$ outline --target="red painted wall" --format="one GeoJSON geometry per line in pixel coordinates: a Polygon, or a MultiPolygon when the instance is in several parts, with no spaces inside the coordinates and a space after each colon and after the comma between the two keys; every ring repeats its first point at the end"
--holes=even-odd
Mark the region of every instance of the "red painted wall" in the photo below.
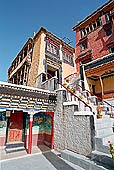
{"type": "Polygon", "coordinates": [[[5,137],[0,137],[0,146],[4,146],[5,144],[5,137]]]}
{"type": "Polygon", "coordinates": [[[75,57],[77,69],[78,72],[79,70],[79,63],[78,56],[85,53],[90,50],[92,50],[93,61],[94,60],[98,58],[102,57],[108,54],[109,54],[109,50],[107,46],[107,44],[113,41],[114,41],[114,20],[112,23],[112,34],[109,36],[107,36],[105,31],[104,30],[103,26],[100,27],[95,30],[87,35],[88,39],[88,48],[86,50],[80,51],[80,44],[79,40],[81,39],[79,27],[76,31],[76,46],[75,57]]]}

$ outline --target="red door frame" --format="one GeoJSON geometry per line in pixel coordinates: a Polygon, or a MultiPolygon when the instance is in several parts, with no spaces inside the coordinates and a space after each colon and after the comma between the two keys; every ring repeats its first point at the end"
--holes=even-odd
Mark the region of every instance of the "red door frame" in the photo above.
{"type": "MultiPolygon", "coordinates": [[[[30,119],[29,130],[29,135],[28,148],[28,154],[31,154],[32,148],[32,132],[33,120],[30,119]]],[[[52,117],[52,127],[51,140],[51,149],[54,149],[54,112],[45,112],[43,113],[47,114],[52,117]]]]}
{"type": "MultiPolygon", "coordinates": [[[[14,132],[12,134],[14,138],[13,140],[12,138],[13,142],[15,142],[15,135],[13,134],[16,134],[16,137],[16,138],[19,137],[19,133],[17,133],[17,135],[15,132],[16,130],[18,126],[22,128],[21,131],[23,131],[23,113],[22,111],[16,111],[13,113],[11,113],[10,120],[9,122],[11,123],[11,122],[15,123],[13,122],[17,122],[16,125],[17,127],[14,127],[13,131],[14,129],[14,132]],[[18,123],[21,123],[22,125],[22,127],[18,125],[21,125],[18,123]]],[[[9,125],[8,131],[7,142],[10,143],[11,141],[10,142],[11,139],[10,138],[11,128],[12,130],[11,126],[13,125],[9,125]]],[[[21,142],[22,138],[21,136],[21,139],[19,141],[17,140],[19,142],[21,142]]]]}

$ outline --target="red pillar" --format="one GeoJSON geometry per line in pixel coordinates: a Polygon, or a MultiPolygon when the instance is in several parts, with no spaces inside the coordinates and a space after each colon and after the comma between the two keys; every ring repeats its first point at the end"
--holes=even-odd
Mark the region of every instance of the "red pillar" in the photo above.
{"type": "Polygon", "coordinates": [[[52,132],[51,145],[51,149],[54,149],[54,113],[52,116],[52,132]]]}
{"type": "Polygon", "coordinates": [[[33,119],[33,115],[30,115],[30,119],[29,130],[29,135],[28,148],[28,154],[31,154],[32,146],[32,129],[33,119]]]}

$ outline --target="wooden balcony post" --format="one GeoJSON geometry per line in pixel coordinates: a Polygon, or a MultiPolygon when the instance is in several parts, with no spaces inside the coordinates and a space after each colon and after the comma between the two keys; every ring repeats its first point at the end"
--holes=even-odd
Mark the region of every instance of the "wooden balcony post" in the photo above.
{"type": "Polygon", "coordinates": [[[103,87],[103,82],[101,76],[99,76],[101,87],[102,99],[103,99],[104,92],[103,87]]]}

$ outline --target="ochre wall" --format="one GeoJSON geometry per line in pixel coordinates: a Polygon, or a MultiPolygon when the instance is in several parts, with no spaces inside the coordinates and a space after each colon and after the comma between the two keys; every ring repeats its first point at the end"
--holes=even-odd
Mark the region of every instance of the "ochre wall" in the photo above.
{"type": "MultiPolygon", "coordinates": [[[[106,92],[112,92],[110,91],[114,90],[114,77],[111,77],[103,79],[103,91],[106,92]]],[[[101,93],[101,85],[99,80],[95,81],[90,79],[88,80],[88,84],[96,85],[95,86],[95,92],[97,93],[101,93]]],[[[91,91],[92,91],[91,87],[90,90],[91,91]]]]}
{"type": "Polygon", "coordinates": [[[39,34],[37,38],[35,40],[33,50],[32,62],[31,67],[29,73],[29,77],[27,86],[28,85],[29,86],[33,86],[34,88],[36,81],[36,77],[37,79],[39,65],[40,55],[41,41],[41,34],[39,34]]]}
{"type": "Polygon", "coordinates": [[[75,66],[73,67],[68,64],[64,63],[62,65],[62,72],[63,70],[62,75],[63,79],[69,75],[73,73],[75,73],[75,66]]]}
{"type": "Polygon", "coordinates": [[[114,90],[114,77],[110,77],[108,78],[103,80],[104,87],[104,91],[109,91],[114,90]]]}
{"type": "Polygon", "coordinates": [[[44,72],[44,68],[43,61],[45,58],[45,41],[44,40],[46,35],[43,33],[41,35],[41,39],[40,52],[40,56],[39,65],[40,67],[38,69],[38,75],[43,72],[44,72]]]}

